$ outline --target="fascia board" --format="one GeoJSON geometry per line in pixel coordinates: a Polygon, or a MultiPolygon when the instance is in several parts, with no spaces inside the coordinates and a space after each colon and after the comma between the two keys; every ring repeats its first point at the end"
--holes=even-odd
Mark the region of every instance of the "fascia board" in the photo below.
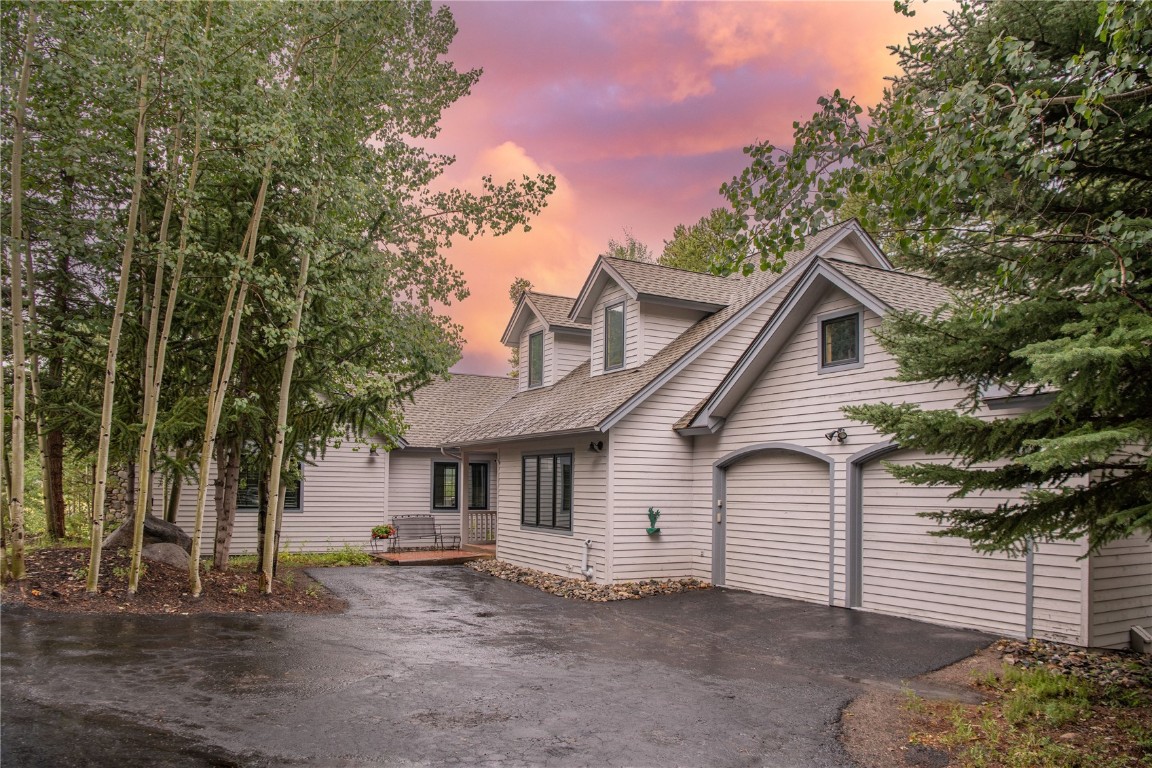
{"type": "Polygon", "coordinates": [[[523,317],[524,311],[531,311],[543,324],[547,325],[537,309],[532,304],[526,291],[521,296],[501,338],[501,343],[508,347],[519,343],[520,327],[524,321],[523,317]]]}
{"type": "Polygon", "coordinates": [[[493,445],[514,442],[534,442],[583,434],[588,435],[604,434],[605,430],[588,427],[574,429],[528,434],[521,434],[497,438],[488,438],[479,440],[444,442],[440,447],[445,449],[458,448],[482,445],[493,445]]]}
{"type": "Polygon", "coordinates": [[[729,305],[702,301],[682,299],[646,293],[639,293],[636,298],[642,302],[688,309],[710,313],[718,311],[729,305]]]}
{"type": "Polygon", "coordinates": [[[591,315],[589,306],[603,289],[605,283],[609,279],[617,283],[631,299],[635,299],[639,296],[635,288],[614,268],[601,256],[586,280],[577,298],[569,315],[570,319],[579,322],[591,323],[591,315]],[[586,309],[590,311],[585,315],[586,309]]]}
{"type": "Polygon", "coordinates": [[[894,270],[893,266],[868,233],[861,227],[857,221],[853,220],[848,223],[835,235],[816,249],[812,255],[824,256],[834,247],[850,236],[855,236],[859,242],[869,254],[875,258],[881,267],[888,270],[894,270]]]}
{"type": "MultiPolygon", "coordinates": [[[[788,281],[782,277],[765,289],[762,293],[739,310],[667,369],[630,398],[597,425],[600,431],[606,431],[616,424],[651,395],[682,371],[734,327],[744,320],[772,297],[783,290],[788,281]]],[[[801,272],[809,268],[810,264],[815,262],[815,257],[810,255],[793,268],[801,272]]]]}
{"type": "Polygon", "coordinates": [[[814,290],[822,293],[826,286],[819,281],[835,286],[882,318],[890,310],[888,306],[822,261],[816,260],[799,282],[794,290],[717,388],[713,395],[693,420],[689,427],[712,426],[718,418],[720,425],[731,407],[742,398],[751,383],[747,381],[750,374],[757,375],[765,369],[779,349],[771,343],[777,340],[782,329],[793,331],[788,322],[798,310],[808,312],[814,304],[814,290]],[[762,358],[766,349],[770,356],[767,360],[762,358]]]}

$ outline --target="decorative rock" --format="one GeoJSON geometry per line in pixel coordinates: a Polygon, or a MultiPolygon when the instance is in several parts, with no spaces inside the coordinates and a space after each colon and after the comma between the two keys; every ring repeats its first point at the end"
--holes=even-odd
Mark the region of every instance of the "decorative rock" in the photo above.
{"type": "Polygon", "coordinates": [[[467,568],[499,578],[533,587],[566,598],[598,602],[634,599],[661,594],[670,594],[703,589],[707,589],[711,586],[694,578],[666,580],[651,580],[610,584],[599,584],[579,579],[574,579],[516,566],[497,560],[479,560],[468,563],[467,568]]]}
{"type": "Polygon", "coordinates": [[[997,642],[994,647],[1000,651],[1004,662],[1025,669],[1044,669],[1059,674],[1081,678],[1100,685],[1128,688],[1152,687],[1152,656],[1131,651],[1094,649],[1083,649],[1058,643],[1033,639],[1026,642],[1005,639],[997,642]]]}
{"type": "MultiPolygon", "coordinates": [[[[144,544],[171,543],[179,546],[188,554],[191,550],[192,541],[190,536],[177,526],[164,520],[151,515],[146,515],[144,522],[144,544]]],[[[132,544],[132,526],[129,520],[105,539],[102,545],[102,549],[130,548],[132,544]]]]}
{"type": "Polygon", "coordinates": [[[177,544],[164,542],[149,544],[143,547],[140,555],[145,559],[170,565],[187,570],[189,565],[189,554],[177,544]]]}

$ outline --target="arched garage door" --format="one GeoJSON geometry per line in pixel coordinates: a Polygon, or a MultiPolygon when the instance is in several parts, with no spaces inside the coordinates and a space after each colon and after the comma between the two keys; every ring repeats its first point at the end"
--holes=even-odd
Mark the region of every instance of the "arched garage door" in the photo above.
{"type": "Polygon", "coordinates": [[[864,609],[954,626],[961,626],[999,633],[1018,634],[1024,630],[1025,561],[1000,555],[984,555],[974,551],[964,539],[932,537],[928,533],[940,527],[917,513],[956,506],[994,508],[1004,496],[986,496],[950,501],[948,488],[906,485],[899,482],[885,469],[885,462],[904,465],[929,460],[925,454],[901,450],[864,463],[860,468],[859,549],[859,606],[864,609]]]}
{"type": "Polygon", "coordinates": [[[829,471],[827,463],[802,453],[773,449],[754,453],[727,467],[724,480],[726,513],[725,550],[725,586],[759,593],[819,602],[828,601],[829,541],[829,471]]]}

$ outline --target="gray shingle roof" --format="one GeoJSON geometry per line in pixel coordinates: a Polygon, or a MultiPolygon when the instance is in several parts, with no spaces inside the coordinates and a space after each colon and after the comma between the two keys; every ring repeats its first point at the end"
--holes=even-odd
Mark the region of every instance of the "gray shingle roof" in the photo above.
{"type": "Polygon", "coordinates": [[[732,299],[733,283],[731,279],[711,274],[692,272],[649,263],[616,258],[605,258],[606,262],[614,269],[641,295],[661,297],[726,306],[732,299]]]}
{"type": "Polygon", "coordinates": [[[928,278],[904,272],[884,270],[838,259],[830,258],[825,261],[835,269],[894,309],[916,312],[927,315],[949,302],[950,296],[946,290],[928,278]]]}
{"type": "Polygon", "coordinates": [[[572,320],[569,316],[575,302],[574,298],[553,295],[530,291],[526,293],[529,299],[547,325],[581,329],[590,329],[592,325],[572,320]]]}
{"type": "Polygon", "coordinates": [[[438,380],[415,392],[412,402],[403,404],[404,419],[408,426],[403,438],[408,447],[421,448],[439,448],[448,435],[463,424],[468,424],[481,419],[515,393],[516,380],[512,378],[453,373],[447,380],[438,380]]]}

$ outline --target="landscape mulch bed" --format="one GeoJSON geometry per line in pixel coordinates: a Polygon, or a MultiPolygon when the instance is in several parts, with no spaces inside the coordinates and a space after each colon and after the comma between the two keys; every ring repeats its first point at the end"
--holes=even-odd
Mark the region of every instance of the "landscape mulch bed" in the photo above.
{"type": "Polygon", "coordinates": [[[188,571],[161,563],[144,561],[145,569],[136,595],[129,595],[126,588],[130,552],[125,549],[105,551],[102,556],[99,592],[91,595],[85,590],[89,551],[83,548],[47,548],[26,553],[27,579],[6,584],[2,592],[4,604],[23,604],[34,608],[58,612],[148,614],[258,613],[291,612],[316,614],[342,612],[347,605],[301,572],[281,569],[270,596],[261,594],[257,575],[250,569],[222,571],[201,571],[202,593],[198,599],[189,592],[188,571]]]}

